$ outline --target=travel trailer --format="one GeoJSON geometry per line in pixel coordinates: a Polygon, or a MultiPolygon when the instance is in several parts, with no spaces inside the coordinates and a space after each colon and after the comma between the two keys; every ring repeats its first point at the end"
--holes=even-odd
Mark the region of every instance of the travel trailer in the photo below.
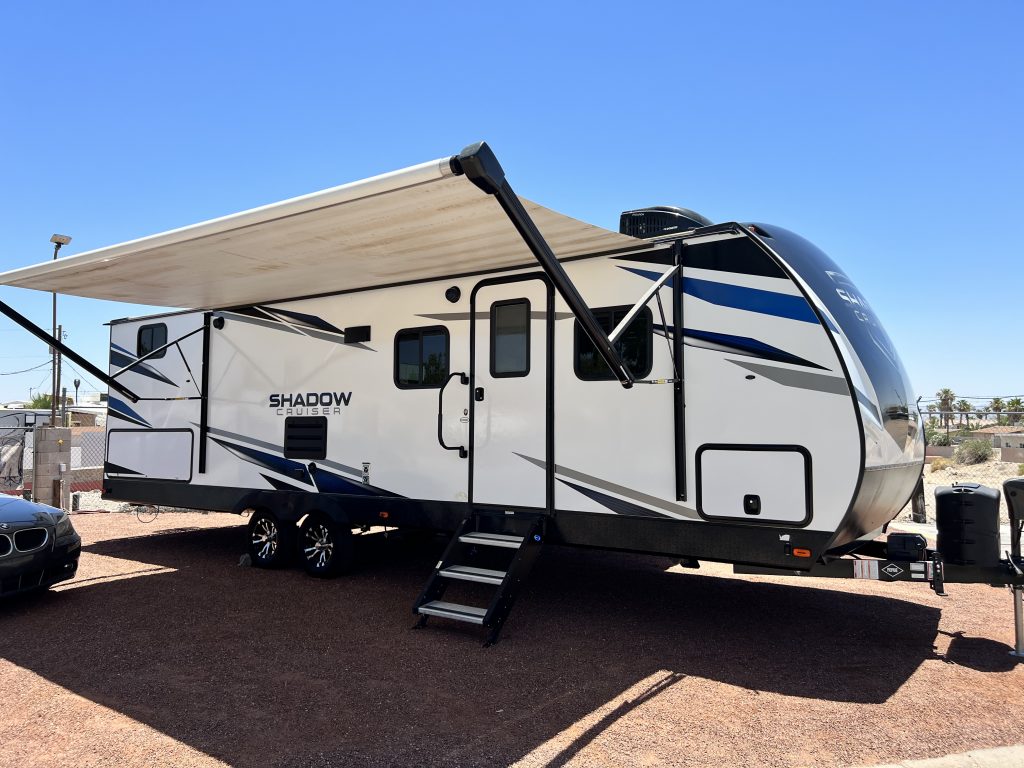
{"type": "MultiPolygon", "coordinates": [[[[111,322],[109,372],[96,371],[110,385],[104,496],[136,503],[251,513],[247,542],[254,565],[272,567],[297,555],[311,575],[330,576],[350,567],[353,530],[370,526],[418,527],[454,532],[450,544],[414,605],[416,613],[483,624],[496,636],[531,563],[544,542],[669,555],[691,565],[707,559],[760,570],[819,575],[878,535],[908,502],[921,477],[924,453],[921,415],[899,357],[868,302],[840,267],[814,245],[777,225],[709,221],[687,209],[660,207],[624,211],[618,233],[584,223],[516,196],[487,144],[476,144],[451,157],[173,231],[0,275],[0,284],[187,310],[111,322]],[[496,586],[488,605],[468,606],[441,599],[453,580],[496,586]]],[[[921,549],[921,578],[938,587],[958,574],[921,549]]]]}

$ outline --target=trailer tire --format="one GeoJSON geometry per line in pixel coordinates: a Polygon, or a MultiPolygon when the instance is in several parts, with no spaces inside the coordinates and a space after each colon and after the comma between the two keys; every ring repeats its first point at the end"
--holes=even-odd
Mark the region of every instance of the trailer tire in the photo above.
{"type": "Polygon", "coordinates": [[[252,565],[262,568],[278,568],[286,565],[291,561],[295,547],[295,528],[294,523],[283,521],[271,511],[263,509],[253,512],[248,525],[247,546],[252,565]]]}
{"type": "Polygon", "coordinates": [[[312,512],[303,520],[299,529],[298,542],[298,550],[304,569],[309,575],[320,578],[331,578],[351,570],[353,559],[353,535],[350,527],[321,512],[312,512]]]}

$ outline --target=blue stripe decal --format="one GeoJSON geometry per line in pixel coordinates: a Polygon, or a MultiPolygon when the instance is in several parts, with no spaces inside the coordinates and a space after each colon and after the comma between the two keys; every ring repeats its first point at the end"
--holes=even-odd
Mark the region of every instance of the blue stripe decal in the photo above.
{"type": "MultiPolygon", "coordinates": [[[[229,442],[213,437],[212,440],[227,449],[238,454],[251,463],[261,466],[288,477],[291,481],[313,486],[318,492],[368,496],[398,497],[399,495],[373,486],[345,478],[325,470],[312,462],[308,465],[249,447],[229,442]]],[[[281,481],[274,481],[261,473],[263,477],[273,484],[281,481]]]]}
{"type": "Polygon", "coordinates": [[[397,495],[361,482],[354,481],[326,471],[317,465],[312,472],[318,492],[368,496],[397,496],[397,495]]]}
{"type": "Polygon", "coordinates": [[[309,485],[314,485],[306,466],[298,462],[254,449],[250,447],[227,442],[214,437],[213,441],[231,451],[242,455],[246,460],[286,476],[293,480],[309,485]]]}
{"type": "MultiPolygon", "coordinates": [[[[819,324],[817,315],[802,296],[798,296],[692,278],[683,278],[683,292],[713,304],[804,322],[819,324]]],[[[618,267],[634,274],[655,281],[661,277],[661,273],[630,267],[618,267]]],[[[666,283],[670,288],[674,287],[674,277],[666,283]]]]}
{"type": "MultiPolygon", "coordinates": [[[[179,385],[165,376],[154,368],[145,363],[139,363],[128,370],[127,373],[136,373],[176,387],[179,385]]],[[[136,362],[137,358],[118,351],[112,347],[110,354],[110,365],[117,368],[124,368],[136,362]]]]}
{"type": "Polygon", "coordinates": [[[128,421],[148,427],[153,426],[123,402],[112,397],[108,397],[108,411],[114,415],[128,421]]]}
{"type": "Polygon", "coordinates": [[[732,348],[742,354],[775,361],[799,365],[824,370],[829,370],[822,366],[777,348],[755,339],[719,333],[689,329],[683,329],[684,336],[732,348]]]}

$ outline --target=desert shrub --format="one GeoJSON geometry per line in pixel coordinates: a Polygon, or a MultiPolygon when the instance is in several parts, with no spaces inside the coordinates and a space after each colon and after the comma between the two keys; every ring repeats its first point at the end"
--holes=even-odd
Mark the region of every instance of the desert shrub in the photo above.
{"type": "Polygon", "coordinates": [[[1024,476],[1024,463],[1018,465],[1018,475],[1020,476],[1024,476]]]}
{"type": "Polygon", "coordinates": [[[941,457],[936,457],[929,463],[933,472],[940,471],[953,466],[953,462],[949,459],[941,457]]]}
{"type": "Polygon", "coordinates": [[[927,439],[930,445],[945,447],[951,445],[951,437],[946,433],[937,431],[930,434],[927,439]]]}
{"type": "Polygon", "coordinates": [[[983,440],[968,440],[961,443],[954,452],[954,460],[957,464],[966,465],[978,464],[987,461],[992,458],[993,452],[993,447],[991,442],[983,440]]]}

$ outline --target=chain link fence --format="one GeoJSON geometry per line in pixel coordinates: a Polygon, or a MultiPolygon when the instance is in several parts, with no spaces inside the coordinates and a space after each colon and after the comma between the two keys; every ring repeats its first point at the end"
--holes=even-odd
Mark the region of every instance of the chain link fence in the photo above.
{"type": "Polygon", "coordinates": [[[105,449],[105,427],[72,427],[72,446],[71,451],[72,469],[100,468],[104,465],[105,449]]]}
{"type": "MultiPolygon", "coordinates": [[[[996,459],[979,464],[965,465],[953,463],[944,468],[933,470],[931,464],[926,464],[924,478],[927,522],[935,524],[935,489],[944,486],[950,486],[956,483],[976,483],[999,490],[1001,495],[1000,508],[1002,524],[1009,524],[1008,510],[1003,492],[1003,483],[1009,479],[1020,477],[1023,465],[1016,462],[1007,462],[996,459]]],[[[911,520],[911,507],[909,503],[899,517],[906,520],[911,520]]],[[[1000,453],[996,451],[997,458],[1000,453]]]]}
{"type": "Polygon", "coordinates": [[[23,428],[3,429],[3,434],[0,434],[0,492],[7,493],[13,493],[23,486],[24,479],[25,435],[27,430],[23,428]]]}

